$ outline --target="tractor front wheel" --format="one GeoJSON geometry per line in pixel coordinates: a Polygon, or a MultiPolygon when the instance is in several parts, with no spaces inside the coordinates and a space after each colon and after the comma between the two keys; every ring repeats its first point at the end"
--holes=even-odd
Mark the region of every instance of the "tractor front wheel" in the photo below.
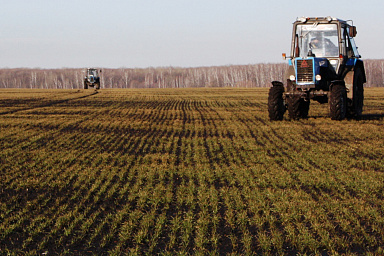
{"type": "Polygon", "coordinates": [[[346,117],[347,107],[347,95],[345,85],[341,84],[335,84],[331,87],[329,103],[330,107],[330,116],[332,120],[342,120],[346,117]]]}
{"type": "Polygon", "coordinates": [[[299,96],[295,96],[291,95],[290,97],[287,97],[287,101],[289,117],[292,119],[296,120],[302,118],[307,118],[308,116],[310,101],[304,99],[299,96]]]}
{"type": "Polygon", "coordinates": [[[268,103],[268,107],[269,117],[271,121],[280,120],[282,120],[285,112],[285,106],[283,98],[284,89],[283,84],[277,84],[270,88],[269,92],[268,103]]]}

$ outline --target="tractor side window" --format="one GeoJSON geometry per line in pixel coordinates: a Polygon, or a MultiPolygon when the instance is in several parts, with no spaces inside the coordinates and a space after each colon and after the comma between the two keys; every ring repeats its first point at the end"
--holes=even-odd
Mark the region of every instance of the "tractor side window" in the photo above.
{"type": "Polygon", "coordinates": [[[354,57],[360,58],[361,57],[358,51],[358,48],[355,43],[354,38],[350,38],[350,42],[352,49],[354,57]]]}
{"type": "Polygon", "coordinates": [[[346,28],[345,30],[346,46],[347,54],[348,58],[356,57],[359,58],[361,57],[358,52],[358,50],[353,38],[350,38],[349,35],[349,28],[346,28]]]}
{"type": "Polygon", "coordinates": [[[347,27],[344,31],[344,35],[346,43],[346,49],[347,57],[350,58],[354,56],[354,55],[350,39],[348,35],[349,34],[348,31],[347,27]]]}

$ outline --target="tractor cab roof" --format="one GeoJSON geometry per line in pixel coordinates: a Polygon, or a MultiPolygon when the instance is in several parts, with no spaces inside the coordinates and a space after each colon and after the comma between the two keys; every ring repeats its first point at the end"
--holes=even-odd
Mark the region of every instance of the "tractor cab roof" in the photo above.
{"type": "Polygon", "coordinates": [[[295,24],[303,23],[301,24],[310,23],[316,23],[314,22],[323,23],[329,23],[334,22],[344,24],[349,26],[353,26],[347,23],[349,22],[353,22],[350,20],[346,21],[344,20],[329,16],[325,17],[298,17],[295,22],[295,24]]]}

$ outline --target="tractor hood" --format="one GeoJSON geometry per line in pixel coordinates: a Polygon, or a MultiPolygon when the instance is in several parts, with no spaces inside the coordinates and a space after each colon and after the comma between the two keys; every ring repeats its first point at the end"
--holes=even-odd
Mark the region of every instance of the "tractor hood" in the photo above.
{"type": "Polygon", "coordinates": [[[321,76],[323,72],[322,70],[328,70],[330,66],[329,60],[326,58],[317,58],[317,57],[299,58],[301,57],[293,59],[294,60],[290,61],[290,65],[293,65],[295,70],[295,77],[289,79],[296,80],[296,84],[300,87],[309,88],[313,88],[320,82],[322,78],[321,76]]]}

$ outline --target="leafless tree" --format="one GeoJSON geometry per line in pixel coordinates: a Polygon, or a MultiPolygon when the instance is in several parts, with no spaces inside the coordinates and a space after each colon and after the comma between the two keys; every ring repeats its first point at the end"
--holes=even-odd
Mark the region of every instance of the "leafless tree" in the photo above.
{"type": "MultiPolygon", "coordinates": [[[[126,68],[114,69],[104,69],[101,78],[101,84],[102,88],[172,88],[195,87],[271,87],[271,81],[276,80],[283,81],[285,71],[288,64],[264,63],[251,65],[238,65],[190,68],[168,67],[133,69],[126,68]]],[[[0,88],[35,88],[76,89],[83,88],[83,73],[84,69],[70,69],[0,69],[0,88]]],[[[384,86],[384,60],[365,60],[365,68],[368,82],[365,86],[384,86]]]]}

